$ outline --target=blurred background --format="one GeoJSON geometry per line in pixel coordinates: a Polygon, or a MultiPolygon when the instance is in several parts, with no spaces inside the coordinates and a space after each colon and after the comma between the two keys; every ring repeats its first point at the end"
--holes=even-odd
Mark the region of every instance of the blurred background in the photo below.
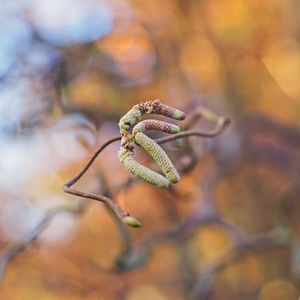
{"type": "MultiPolygon", "coordinates": [[[[0,171],[0,274],[2,279],[0,298],[7,300],[101,299],[140,300],[222,299],[297,300],[300,294],[300,201],[299,166],[300,126],[300,0],[294,0],[167,0],[161,1],[111,0],[0,0],[0,171]],[[180,142],[164,145],[165,149],[179,169],[188,164],[180,182],[169,192],[139,181],[129,184],[130,176],[117,160],[118,144],[114,143],[105,150],[77,186],[81,190],[104,194],[111,197],[144,224],[141,229],[133,229],[123,226],[103,204],[64,194],[61,187],[79,171],[98,146],[118,134],[118,120],[137,102],[157,99],[190,114],[201,104],[220,115],[232,118],[230,126],[215,139],[189,138],[189,147],[182,151],[180,142]]],[[[195,126],[203,131],[212,130],[214,123],[204,121],[195,126]]],[[[138,159],[149,166],[152,161],[141,151],[137,152],[138,159]]]]}

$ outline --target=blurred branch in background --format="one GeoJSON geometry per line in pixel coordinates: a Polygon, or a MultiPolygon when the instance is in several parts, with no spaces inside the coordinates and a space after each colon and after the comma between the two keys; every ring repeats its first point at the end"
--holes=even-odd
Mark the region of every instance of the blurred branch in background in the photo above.
{"type": "Polygon", "coordinates": [[[243,145],[238,153],[233,153],[225,158],[221,149],[216,149],[220,157],[216,156],[214,165],[209,167],[207,174],[203,173],[203,179],[199,183],[199,189],[201,190],[202,198],[196,201],[193,213],[182,221],[175,227],[168,230],[155,233],[143,239],[134,246],[129,252],[125,253],[118,258],[118,263],[121,269],[129,269],[139,267],[146,262],[151,251],[157,244],[172,241],[177,243],[185,240],[191,237],[197,231],[199,227],[209,224],[218,224],[228,231],[233,241],[234,246],[226,253],[221,257],[212,263],[202,267],[195,279],[194,286],[192,293],[192,299],[206,299],[213,287],[214,278],[217,273],[244,254],[250,251],[257,251],[280,246],[285,246],[291,251],[294,244],[297,239],[294,232],[293,234],[285,224],[279,224],[269,232],[255,236],[248,236],[244,234],[236,227],[224,220],[214,206],[215,200],[213,195],[216,189],[216,185],[221,178],[230,172],[232,167],[236,168],[244,155],[249,155],[248,151],[252,151],[251,155],[257,159],[284,169],[285,173],[294,173],[298,168],[292,155],[296,155],[297,146],[294,153],[283,152],[285,147],[295,143],[300,136],[300,131],[296,130],[260,116],[244,117],[237,126],[240,130],[239,134],[243,145]],[[268,144],[268,150],[264,151],[265,145],[255,142],[255,138],[267,131],[270,134],[274,134],[280,142],[283,138],[285,142],[282,146],[274,145],[272,142],[268,144]],[[295,165],[292,167],[284,161],[291,159],[295,165]],[[280,151],[278,157],[271,153],[280,151]],[[290,140],[286,136],[294,137],[290,140]]]}
{"type": "Polygon", "coordinates": [[[4,249],[0,253],[0,280],[2,281],[6,266],[17,254],[25,250],[26,246],[30,243],[35,241],[42,232],[46,229],[49,224],[58,214],[65,213],[76,215],[84,212],[85,204],[84,202],[81,202],[79,206],[74,208],[63,206],[54,208],[47,211],[42,219],[31,231],[27,233],[21,238],[4,249]]]}
{"type": "MultiPolygon", "coordinates": [[[[251,299],[268,300],[275,299],[294,300],[299,297],[300,264],[299,217],[300,204],[299,199],[300,92],[299,2],[295,1],[240,1],[234,0],[202,1],[44,0],[1,1],[0,10],[0,213],[1,272],[5,274],[0,291],[0,299],[71,299],[178,300],[190,298],[216,300],[251,299]],[[116,121],[138,101],[161,98],[169,105],[186,111],[191,117],[181,128],[185,132],[165,138],[154,132],[150,137],[163,146],[182,176],[182,181],[167,190],[156,189],[128,175],[116,160],[117,142],[95,152],[94,159],[101,151],[101,159],[91,161],[65,188],[79,196],[91,196],[70,188],[80,178],[77,188],[91,191],[105,206],[80,200],[60,192],[64,181],[84,165],[87,156],[97,141],[105,147],[112,136],[118,142],[116,121]],[[141,230],[132,230],[121,221],[128,211],[143,221],[141,230]],[[216,128],[210,125],[215,116],[210,111],[230,116],[231,124],[226,131],[222,131],[228,124],[226,119],[218,119],[216,128]],[[37,240],[41,246],[35,256],[31,254],[29,244],[37,240]],[[19,255],[25,248],[29,256],[19,255]],[[85,174],[92,162],[94,166],[85,174]],[[81,205],[87,208],[81,213],[81,205]]],[[[147,166],[148,160],[137,148],[137,159],[147,166]]]]}
{"type": "MultiPolygon", "coordinates": [[[[281,161],[277,161],[276,155],[272,155],[273,151],[283,151],[285,146],[293,145],[300,136],[300,132],[292,128],[271,121],[263,117],[249,116],[242,119],[238,125],[239,131],[239,139],[243,140],[239,152],[227,153],[225,158],[221,143],[212,148],[213,162],[207,169],[207,174],[203,173],[198,187],[201,191],[202,196],[195,203],[191,214],[183,219],[174,227],[145,237],[133,245],[127,238],[121,252],[116,260],[117,266],[123,271],[143,266],[148,260],[152,249],[158,244],[173,241],[177,243],[191,238],[199,228],[211,224],[215,224],[224,228],[232,238],[233,247],[220,258],[201,269],[195,279],[192,295],[192,299],[206,299],[212,288],[215,274],[240,257],[244,253],[272,247],[283,246],[290,247],[294,244],[293,235],[284,224],[280,224],[269,232],[255,236],[248,236],[243,233],[235,226],[225,220],[215,207],[214,193],[219,180],[238,166],[245,152],[252,155],[255,159],[262,160],[285,169],[287,173],[293,172],[291,166],[281,162],[290,159],[292,153],[280,154],[281,161]],[[270,136],[274,134],[279,142],[285,140],[284,147],[273,144],[268,144],[268,152],[263,151],[266,146],[259,143],[259,136],[267,132],[270,136]]],[[[65,211],[72,213],[82,212],[82,205],[75,209],[61,208],[50,210],[34,230],[28,233],[19,241],[2,251],[1,259],[2,273],[7,263],[18,253],[24,249],[26,244],[36,239],[56,214],[65,211]]],[[[99,148],[88,163],[79,174],[66,184],[70,186],[77,182],[88,169],[103,149],[111,143],[121,139],[117,137],[110,140],[99,148]]],[[[218,128],[213,131],[212,135],[218,135],[229,122],[217,119],[218,128]]],[[[181,154],[192,150],[188,147],[191,141],[187,140],[181,146],[181,154]]],[[[177,140],[172,137],[157,139],[158,143],[177,140]]],[[[102,182],[105,194],[113,195],[114,193],[102,182]]],[[[125,189],[132,185],[131,179],[117,189],[125,189]]],[[[185,131],[196,136],[203,135],[197,131],[185,131]]],[[[71,193],[86,198],[86,193],[76,192],[71,193]]],[[[195,120],[195,116],[202,116],[197,110],[190,120],[195,120]]],[[[123,226],[119,224],[121,236],[125,234],[123,226]]],[[[186,137],[184,130],[178,138],[186,137]]],[[[196,168],[195,161],[191,159],[193,167],[196,168]]],[[[189,124],[194,124],[194,121],[188,121],[187,129],[189,124]]],[[[190,172],[193,168],[185,166],[190,172]]],[[[99,197],[109,199],[104,196],[96,195],[99,197]]]]}

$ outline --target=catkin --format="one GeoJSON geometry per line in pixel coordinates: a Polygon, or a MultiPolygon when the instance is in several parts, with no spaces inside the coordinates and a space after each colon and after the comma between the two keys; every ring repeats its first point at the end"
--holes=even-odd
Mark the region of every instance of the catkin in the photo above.
{"type": "Polygon", "coordinates": [[[139,178],[145,181],[160,187],[168,187],[169,182],[175,183],[180,180],[180,176],[169,158],[163,149],[158,144],[143,133],[146,130],[156,130],[172,134],[180,132],[180,128],[176,125],[158,120],[150,119],[139,122],[143,115],[158,114],[177,120],[182,120],[186,117],[184,112],[163,104],[158,100],[142,102],[134,106],[120,119],[119,126],[122,137],[120,150],[118,156],[121,163],[125,166],[127,170],[139,178]],[[135,160],[133,151],[136,144],[140,145],[145,151],[149,153],[161,169],[166,177],[166,178],[158,173],[142,165],[135,160]]]}
{"type": "Polygon", "coordinates": [[[135,136],[135,140],[137,144],[141,146],[146,152],[148,152],[161,169],[165,175],[168,180],[173,183],[177,183],[180,179],[180,177],[177,171],[169,158],[163,149],[154,141],[150,138],[144,134],[140,132],[138,132],[135,136]]]}
{"type": "Polygon", "coordinates": [[[139,122],[137,125],[134,126],[133,131],[133,135],[134,135],[138,132],[143,132],[146,130],[155,130],[173,134],[178,133],[180,130],[179,126],[163,121],[153,119],[150,119],[139,122]]]}
{"type": "Polygon", "coordinates": [[[186,114],[183,112],[179,110],[166,105],[159,102],[159,105],[156,105],[154,108],[152,113],[164,115],[164,116],[177,120],[183,120],[186,118],[186,114]]]}
{"type": "Polygon", "coordinates": [[[146,182],[150,183],[162,188],[167,188],[169,185],[169,180],[165,178],[165,177],[142,165],[138,162],[135,160],[133,152],[130,152],[123,148],[121,148],[118,155],[120,160],[129,172],[146,182]]]}

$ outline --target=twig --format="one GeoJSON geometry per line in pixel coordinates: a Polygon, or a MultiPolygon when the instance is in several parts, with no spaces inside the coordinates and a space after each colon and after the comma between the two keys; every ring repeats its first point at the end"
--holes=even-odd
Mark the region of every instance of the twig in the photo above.
{"type": "Polygon", "coordinates": [[[90,193],[84,192],[71,188],[87,171],[98,156],[106,147],[122,138],[119,136],[113,138],[109,140],[100,147],[94,154],[80,172],[73,178],[66,183],[63,188],[64,192],[77,196],[103,202],[119,217],[121,221],[133,227],[140,227],[141,223],[136,219],[130,216],[128,212],[123,211],[118,203],[112,199],[101,195],[90,193]]]}
{"type": "Polygon", "coordinates": [[[109,198],[102,195],[101,195],[90,193],[79,191],[75,189],[67,188],[69,187],[64,186],[64,191],[70,194],[77,196],[94,200],[98,201],[103,202],[111,209],[112,209],[119,218],[120,218],[123,222],[125,218],[129,216],[129,213],[123,211],[117,202],[109,198]]]}
{"type": "MultiPolygon", "coordinates": [[[[121,140],[121,136],[117,136],[117,137],[112,138],[106,142],[96,151],[83,168],[78,174],[67,182],[67,183],[63,186],[68,188],[74,185],[87,171],[98,156],[106,147],[115,142],[121,140]]],[[[100,201],[102,201],[101,199],[100,201]]]]}
{"type": "Polygon", "coordinates": [[[185,138],[193,136],[201,137],[205,138],[209,138],[214,137],[222,133],[227,126],[230,122],[229,119],[225,119],[226,121],[219,126],[214,130],[210,132],[204,132],[193,130],[189,130],[183,131],[179,133],[175,134],[171,136],[168,136],[154,140],[159,144],[161,144],[165,143],[182,138],[185,138]]]}
{"type": "Polygon", "coordinates": [[[218,115],[207,108],[203,106],[198,106],[192,113],[189,117],[184,126],[182,126],[183,130],[187,130],[193,126],[202,118],[206,119],[212,122],[216,123],[217,126],[216,131],[218,127],[222,127],[225,123],[226,124],[228,125],[230,121],[229,118],[228,118],[218,115]]]}

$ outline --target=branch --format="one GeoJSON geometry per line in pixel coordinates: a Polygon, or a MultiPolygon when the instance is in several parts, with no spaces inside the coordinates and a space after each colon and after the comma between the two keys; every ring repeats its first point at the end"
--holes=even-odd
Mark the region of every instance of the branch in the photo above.
{"type": "Polygon", "coordinates": [[[119,136],[113,138],[109,140],[100,147],[94,154],[80,172],[73,178],[68,181],[63,187],[64,192],[77,196],[103,202],[119,217],[121,221],[132,227],[140,227],[141,223],[136,219],[130,216],[128,212],[123,211],[119,204],[115,201],[110,198],[101,195],[90,193],[84,192],[71,188],[88,170],[92,164],[101,152],[108,146],[114,142],[118,141],[122,138],[119,136]]]}
{"type": "MultiPolygon", "coordinates": [[[[87,171],[98,156],[106,147],[115,142],[121,140],[121,136],[116,137],[112,138],[106,142],[96,151],[83,168],[76,176],[68,181],[68,182],[63,186],[68,188],[74,185],[87,171]]],[[[101,199],[100,201],[102,201],[101,199]]]]}
{"type": "Polygon", "coordinates": [[[213,131],[209,132],[204,132],[193,130],[186,130],[179,133],[175,134],[171,136],[168,136],[154,140],[159,144],[161,144],[165,143],[182,138],[187,138],[193,136],[201,137],[206,138],[211,138],[216,136],[222,133],[227,126],[229,125],[230,121],[229,119],[224,119],[224,122],[223,122],[216,127],[213,131]]]}

